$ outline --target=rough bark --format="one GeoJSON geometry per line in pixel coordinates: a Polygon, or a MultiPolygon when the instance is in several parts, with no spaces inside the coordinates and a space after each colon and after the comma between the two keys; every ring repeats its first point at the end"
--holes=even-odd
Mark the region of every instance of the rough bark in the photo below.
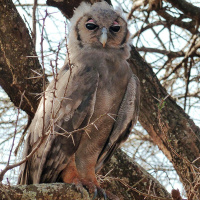
{"type": "Polygon", "coordinates": [[[146,195],[147,200],[148,199],[156,199],[156,197],[162,197],[165,199],[170,199],[171,196],[164,188],[160,183],[149,174],[131,158],[126,154],[119,149],[114,155],[104,168],[101,170],[101,174],[105,175],[109,174],[106,176],[109,181],[109,176],[111,181],[111,182],[106,181],[102,184],[103,188],[106,188],[115,194],[121,199],[128,200],[143,200],[146,195]],[[116,181],[112,181],[113,178],[116,181]],[[109,189],[112,188],[111,190],[109,189]]]}
{"type": "Polygon", "coordinates": [[[2,0],[0,8],[0,48],[1,46],[0,55],[0,83],[2,87],[6,92],[15,106],[19,106],[21,98],[21,95],[25,92],[23,101],[22,108],[29,116],[33,117],[37,107],[37,104],[35,98],[35,94],[42,92],[43,79],[41,78],[29,79],[30,77],[34,77],[38,76],[33,70],[37,71],[38,73],[42,74],[42,70],[37,57],[28,57],[31,56],[36,56],[32,41],[28,31],[22,19],[18,13],[12,1],[2,0]]]}
{"type": "MultiPolygon", "coordinates": [[[[102,175],[106,175],[103,182],[100,186],[105,189],[119,197],[120,199],[129,200],[143,200],[146,195],[149,198],[155,199],[155,197],[162,197],[161,199],[170,200],[170,196],[162,185],[150,175],[141,167],[135,163],[126,154],[119,150],[115,154],[110,161],[101,172],[102,175]]],[[[42,184],[6,187],[6,186],[0,190],[0,199],[7,199],[5,196],[5,190],[10,195],[11,199],[29,199],[58,200],[56,199],[63,200],[75,200],[82,199],[80,192],[77,192],[72,185],[60,183],[56,183],[54,184],[42,184]]],[[[91,199],[93,195],[91,193],[90,198],[89,197],[87,190],[83,190],[83,199],[91,199]]],[[[102,180],[102,176],[100,176],[102,180]]]]}
{"type": "MultiPolygon", "coordinates": [[[[15,199],[16,200],[28,200],[26,199],[35,200],[79,200],[83,199],[80,192],[77,192],[73,186],[69,184],[59,183],[55,183],[51,184],[45,184],[25,185],[21,185],[9,187],[10,186],[2,186],[0,192],[0,199],[3,200],[15,199]]],[[[90,199],[88,194],[86,190],[83,190],[83,196],[85,200],[89,200],[90,199]]]]}
{"type": "MultiPolygon", "coordinates": [[[[173,164],[187,192],[196,185],[199,171],[200,163],[199,159],[192,164],[192,162],[200,156],[200,130],[189,117],[182,108],[178,106],[174,100],[170,96],[166,98],[168,94],[167,94],[166,90],[162,87],[159,81],[149,65],[145,62],[143,60],[136,50],[132,47],[130,63],[133,71],[139,77],[141,84],[141,94],[140,115],[139,120],[141,124],[147,131],[149,133],[153,140],[173,164]]],[[[198,191],[198,196],[200,199],[200,187],[196,188],[198,191]]]]}
{"type": "MultiPolygon", "coordinates": [[[[48,0],[46,1],[47,5],[51,6],[56,7],[62,12],[65,17],[69,19],[69,17],[70,19],[73,15],[74,8],[77,8],[83,0],[70,0],[72,1],[64,0],[57,1],[55,0],[48,0]]],[[[85,2],[92,3],[95,1],[93,0],[85,0],[85,2]]],[[[111,4],[111,0],[105,0],[110,4],[111,4]]],[[[100,1],[102,0],[98,0],[94,2],[100,1]]]]}

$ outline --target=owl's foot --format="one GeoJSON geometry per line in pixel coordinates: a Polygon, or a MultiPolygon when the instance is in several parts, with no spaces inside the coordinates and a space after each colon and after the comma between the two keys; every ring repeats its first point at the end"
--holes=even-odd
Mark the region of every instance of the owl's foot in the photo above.
{"type": "Polygon", "coordinates": [[[107,200],[107,196],[105,190],[99,187],[96,187],[94,193],[92,200],[95,200],[97,196],[103,196],[104,200],[107,200]]]}
{"type": "Polygon", "coordinates": [[[95,192],[94,190],[94,195],[92,199],[93,200],[94,200],[98,197],[103,197],[104,199],[105,200],[120,200],[117,196],[108,191],[106,191],[100,187],[96,187],[95,192]]]}
{"type": "Polygon", "coordinates": [[[72,183],[76,190],[81,193],[81,197],[83,198],[83,190],[84,188],[82,184],[79,180],[80,179],[76,178],[72,181],[74,182],[72,183]]]}
{"type": "Polygon", "coordinates": [[[77,178],[74,179],[72,184],[73,184],[77,191],[81,193],[81,197],[83,198],[84,194],[84,188],[86,188],[87,189],[89,193],[93,194],[92,200],[94,200],[98,198],[103,198],[105,200],[120,200],[117,196],[108,191],[106,191],[99,186],[98,184],[93,184],[95,183],[85,181],[81,181],[77,178]]]}
{"type": "Polygon", "coordinates": [[[83,199],[84,194],[83,196],[83,192],[84,186],[88,191],[89,193],[93,193],[93,197],[92,200],[94,200],[98,197],[102,197],[105,199],[103,200],[108,200],[107,195],[104,189],[103,189],[97,185],[96,185],[91,182],[86,183],[85,181],[81,182],[78,178],[76,178],[72,181],[74,182],[72,183],[78,192],[80,192],[83,199]]]}
{"type": "Polygon", "coordinates": [[[94,200],[98,197],[102,197],[105,199],[103,200],[108,200],[107,197],[105,190],[101,188],[98,184],[97,182],[96,184],[93,182],[82,180],[82,184],[88,191],[88,192],[93,194],[93,196],[92,200],[94,200]]]}

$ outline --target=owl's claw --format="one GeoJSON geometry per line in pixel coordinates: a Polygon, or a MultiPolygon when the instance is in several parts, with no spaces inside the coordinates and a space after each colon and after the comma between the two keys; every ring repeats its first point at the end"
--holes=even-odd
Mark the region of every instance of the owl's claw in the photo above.
{"type": "Polygon", "coordinates": [[[104,189],[103,189],[99,187],[98,189],[102,194],[104,198],[104,200],[107,200],[107,195],[104,189]]]}
{"type": "Polygon", "coordinates": [[[86,188],[87,189],[89,193],[93,193],[93,195],[92,200],[98,199],[96,198],[99,197],[97,196],[105,198],[103,199],[105,200],[120,200],[119,198],[110,192],[108,191],[106,191],[97,185],[94,184],[90,182],[89,184],[85,183],[86,182],[82,183],[79,179],[74,179],[73,184],[73,185],[77,191],[81,193],[81,198],[85,197],[84,196],[84,188],[86,188]]]}
{"type": "Polygon", "coordinates": [[[103,190],[103,189],[99,187],[95,187],[93,199],[92,197],[92,200],[95,200],[98,194],[100,194],[102,196],[103,195],[104,200],[107,200],[107,196],[105,190],[103,190]]]}
{"type": "Polygon", "coordinates": [[[95,188],[94,193],[92,200],[95,200],[97,196],[97,188],[95,188]]]}
{"type": "Polygon", "coordinates": [[[84,195],[83,194],[83,190],[84,188],[81,182],[76,180],[76,181],[73,182],[73,185],[77,191],[81,193],[81,197],[82,199],[84,195]]]}

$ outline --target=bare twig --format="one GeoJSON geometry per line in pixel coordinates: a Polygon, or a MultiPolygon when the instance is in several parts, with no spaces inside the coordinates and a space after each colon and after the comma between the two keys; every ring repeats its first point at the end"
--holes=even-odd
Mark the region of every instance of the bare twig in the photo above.
{"type": "Polygon", "coordinates": [[[37,4],[37,0],[34,0],[33,8],[32,17],[32,38],[34,47],[36,48],[36,33],[37,35],[36,28],[36,12],[37,4]]]}
{"type": "Polygon", "coordinates": [[[18,110],[17,113],[17,117],[15,125],[15,129],[14,133],[13,140],[11,148],[8,159],[7,166],[9,166],[11,156],[13,148],[14,148],[14,144],[17,131],[17,126],[19,118],[20,110],[23,100],[25,92],[26,91],[24,91],[21,96],[21,99],[20,104],[17,110],[18,110]]]}
{"type": "Polygon", "coordinates": [[[156,200],[172,200],[172,198],[167,198],[155,196],[148,193],[149,194],[140,191],[135,188],[133,187],[135,186],[131,186],[124,180],[119,178],[111,177],[106,177],[106,181],[110,179],[110,181],[113,180],[120,182],[121,184],[125,186],[129,189],[133,191],[134,191],[140,195],[146,197],[144,198],[148,198],[156,200]]]}

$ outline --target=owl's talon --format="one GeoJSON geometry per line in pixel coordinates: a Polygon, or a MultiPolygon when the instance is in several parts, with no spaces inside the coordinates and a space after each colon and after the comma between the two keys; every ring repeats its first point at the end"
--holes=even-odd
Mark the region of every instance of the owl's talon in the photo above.
{"type": "Polygon", "coordinates": [[[99,187],[95,187],[94,194],[92,200],[95,200],[97,196],[103,196],[104,200],[107,200],[107,195],[104,189],[103,189],[99,187]]]}
{"type": "Polygon", "coordinates": [[[84,195],[83,194],[83,190],[84,188],[81,182],[75,182],[71,185],[73,185],[73,188],[74,186],[76,190],[81,193],[81,197],[82,199],[84,195]]]}
{"type": "Polygon", "coordinates": [[[107,200],[107,196],[105,191],[103,191],[104,200],[107,200]]]}
{"type": "Polygon", "coordinates": [[[92,200],[95,200],[97,196],[98,192],[97,193],[97,188],[95,186],[94,194],[92,200]]]}
{"type": "Polygon", "coordinates": [[[105,200],[107,200],[107,195],[104,189],[103,189],[99,187],[97,188],[99,192],[103,195],[104,199],[105,200]]]}

